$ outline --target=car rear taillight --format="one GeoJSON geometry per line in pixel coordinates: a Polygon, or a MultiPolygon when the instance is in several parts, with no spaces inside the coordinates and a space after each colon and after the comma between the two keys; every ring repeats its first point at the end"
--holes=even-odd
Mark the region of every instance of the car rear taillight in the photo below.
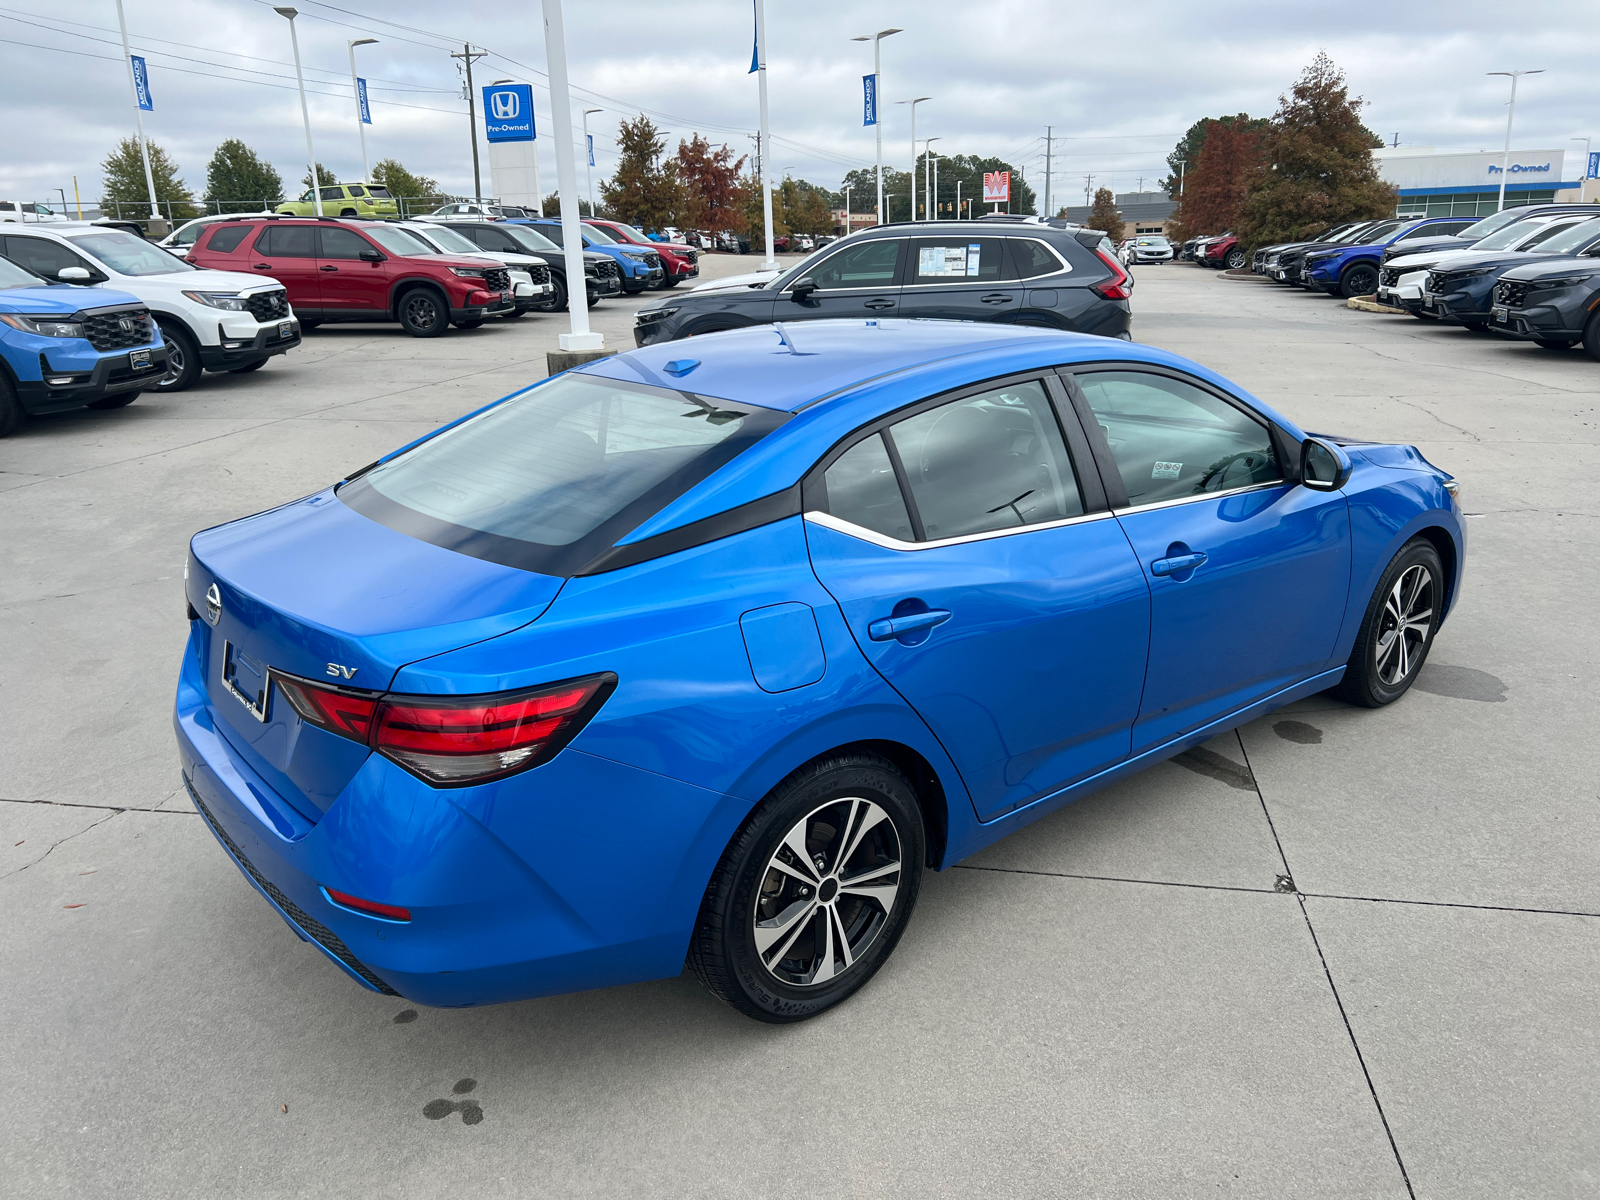
{"type": "Polygon", "coordinates": [[[462,697],[360,693],[278,674],[273,678],[302,719],[327,731],[365,744],[434,786],[468,786],[507,776],[548,762],[579,733],[615,689],[617,676],[607,672],[547,685],[503,693],[462,697]]]}
{"type": "Polygon", "coordinates": [[[1131,297],[1132,278],[1115,258],[1099,250],[1095,250],[1096,255],[1113,273],[1111,278],[1090,285],[1090,289],[1103,298],[1110,300],[1127,300],[1131,297]]]}

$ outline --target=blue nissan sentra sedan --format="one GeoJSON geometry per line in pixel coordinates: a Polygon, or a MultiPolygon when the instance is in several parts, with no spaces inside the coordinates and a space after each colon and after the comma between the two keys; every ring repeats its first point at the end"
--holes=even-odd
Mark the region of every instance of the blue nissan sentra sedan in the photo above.
{"type": "Polygon", "coordinates": [[[890,956],[913,911],[921,878],[1093,790],[1291,701],[1331,688],[1356,705],[1384,706],[1407,692],[1459,590],[1465,534],[1454,481],[1410,447],[1310,435],[1214,373],[1174,355],[1118,340],[1002,325],[840,319],[727,332],[608,357],[525,389],[407,446],[310,497],[196,534],[185,573],[190,631],[175,704],[182,773],[191,798],[230,857],[293,928],[367,988],[426,1004],[461,1007],[676,975],[686,962],[715,994],[752,1018],[785,1023],[826,1011],[862,986],[890,956]]]}

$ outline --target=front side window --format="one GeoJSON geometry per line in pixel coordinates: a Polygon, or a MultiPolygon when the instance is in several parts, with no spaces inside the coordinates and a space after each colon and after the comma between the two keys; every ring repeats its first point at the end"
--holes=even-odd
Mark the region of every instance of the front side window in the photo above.
{"type": "Polygon", "coordinates": [[[596,226],[586,223],[582,227],[585,237],[598,244],[615,244],[618,240],[596,226]]]}
{"type": "Polygon", "coordinates": [[[359,260],[363,251],[371,249],[362,237],[349,229],[333,227],[321,228],[321,244],[320,257],[329,259],[346,260],[359,260]]]}
{"type": "Polygon", "coordinates": [[[272,225],[265,228],[255,244],[256,250],[264,257],[287,258],[313,258],[317,257],[316,236],[316,227],[308,225],[272,225]]]}
{"type": "Polygon", "coordinates": [[[70,267],[86,267],[90,265],[67,247],[43,238],[10,236],[5,239],[8,257],[29,270],[48,279],[56,279],[60,270],[70,267]]]}
{"type": "Polygon", "coordinates": [[[528,226],[513,226],[501,231],[525,250],[532,253],[552,251],[559,248],[540,232],[528,226]]]}
{"type": "Polygon", "coordinates": [[[1053,409],[1041,383],[1026,382],[944,404],[892,425],[887,432],[904,470],[921,539],[930,541],[1038,524],[1080,515],[1085,511],[1077,479],[1053,409]]]}
{"type": "Polygon", "coordinates": [[[436,544],[527,569],[562,575],[580,568],[651,513],[784,422],[785,413],[667,390],[577,374],[562,376],[451,428],[380,466],[340,490],[340,496],[360,512],[436,544]]]}
{"type": "Polygon", "coordinates": [[[1002,256],[1004,245],[1000,238],[919,238],[914,245],[914,256],[910,282],[914,284],[934,284],[999,281],[1003,273],[1002,256]]]}
{"type": "Polygon", "coordinates": [[[805,271],[805,276],[814,280],[820,289],[884,288],[896,284],[901,260],[907,243],[902,239],[874,239],[865,241],[828,256],[805,271]]]}
{"type": "Polygon", "coordinates": [[[191,246],[196,242],[201,234],[206,230],[207,226],[200,223],[194,223],[179,230],[172,239],[175,245],[184,247],[191,246]]]}
{"type": "Polygon", "coordinates": [[[441,226],[427,230],[428,238],[444,253],[455,253],[475,255],[481,253],[480,247],[458,230],[441,226]]]}
{"type": "Polygon", "coordinates": [[[491,252],[512,253],[519,253],[519,247],[509,234],[495,229],[484,227],[468,227],[465,232],[474,245],[474,250],[486,250],[491,252]]]}
{"type": "Polygon", "coordinates": [[[559,225],[550,224],[540,226],[539,232],[549,240],[557,247],[564,247],[563,232],[559,225]]]}
{"type": "Polygon", "coordinates": [[[1031,239],[1011,239],[1012,257],[1017,278],[1026,279],[1062,271],[1067,269],[1053,250],[1043,242],[1031,239]]]}
{"type": "Polygon", "coordinates": [[[137,236],[120,230],[110,230],[103,232],[70,236],[68,240],[95,259],[123,275],[136,277],[194,271],[196,268],[176,258],[168,252],[137,236]]]}
{"type": "Polygon", "coordinates": [[[1111,449],[1131,505],[1138,506],[1281,480],[1282,476],[1267,427],[1229,403],[1196,386],[1167,376],[1137,371],[1087,372],[1074,376],[1111,449]]]}

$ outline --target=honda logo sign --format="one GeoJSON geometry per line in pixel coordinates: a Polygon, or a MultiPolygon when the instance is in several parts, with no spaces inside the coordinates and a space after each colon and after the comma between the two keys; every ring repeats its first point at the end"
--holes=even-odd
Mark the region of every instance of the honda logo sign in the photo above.
{"type": "Polygon", "coordinates": [[[531,85],[502,83],[485,87],[483,91],[483,108],[487,141],[491,142],[530,141],[536,138],[531,85]]]}

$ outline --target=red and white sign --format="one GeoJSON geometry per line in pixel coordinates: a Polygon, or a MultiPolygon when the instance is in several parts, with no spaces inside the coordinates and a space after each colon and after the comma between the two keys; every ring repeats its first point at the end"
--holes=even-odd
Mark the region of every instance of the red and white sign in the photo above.
{"type": "Polygon", "coordinates": [[[1009,203],[1010,197],[1010,172],[986,172],[984,176],[983,195],[983,203],[1009,203]]]}

